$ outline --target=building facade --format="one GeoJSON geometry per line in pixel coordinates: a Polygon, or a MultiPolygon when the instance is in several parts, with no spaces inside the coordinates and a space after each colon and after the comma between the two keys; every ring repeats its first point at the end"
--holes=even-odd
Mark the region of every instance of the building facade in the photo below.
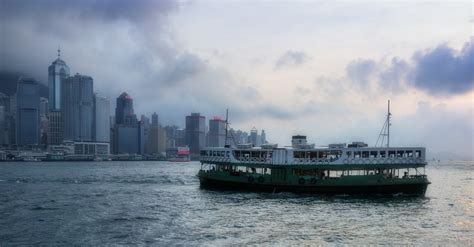
{"type": "Polygon", "coordinates": [[[100,96],[96,94],[94,97],[94,120],[93,139],[97,142],[110,143],[110,101],[106,98],[100,96]]]}
{"type": "Polygon", "coordinates": [[[59,111],[61,108],[61,99],[62,85],[65,79],[69,77],[70,72],[69,68],[66,64],[60,57],[60,50],[58,50],[58,57],[48,68],[48,75],[49,97],[49,106],[51,110],[55,111],[59,111]]]}
{"type": "Polygon", "coordinates": [[[38,82],[33,79],[20,79],[17,86],[16,105],[16,142],[18,146],[35,145],[40,145],[40,95],[38,82]]]}
{"type": "Polygon", "coordinates": [[[143,154],[145,147],[145,128],[144,123],[138,121],[134,113],[133,104],[133,100],[128,94],[124,92],[118,97],[116,101],[117,103],[115,111],[116,115],[112,138],[113,142],[113,154],[143,154]]]}
{"type": "Polygon", "coordinates": [[[190,113],[192,114],[186,117],[186,122],[185,135],[186,143],[190,150],[191,155],[199,155],[201,148],[205,147],[206,139],[205,137],[206,135],[205,117],[200,115],[200,113],[190,113]]]}
{"type": "Polygon", "coordinates": [[[208,144],[209,147],[224,147],[225,143],[225,131],[226,123],[225,121],[220,119],[220,118],[215,117],[215,118],[209,120],[208,144]]]}

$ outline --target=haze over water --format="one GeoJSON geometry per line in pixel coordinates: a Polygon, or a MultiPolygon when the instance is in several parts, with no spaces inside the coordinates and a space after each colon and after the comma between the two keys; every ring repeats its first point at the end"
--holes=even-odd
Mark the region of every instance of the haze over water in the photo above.
{"type": "Polygon", "coordinates": [[[189,246],[206,245],[255,244],[274,245],[317,244],[405,244],[474,245],[474,195],[473,162],[438,162],[428,165],[426,170],[431,183],[425,197],[408,198],[399,196],[394,198],[339,196],[318,196],[283,193],[273,194],[263,193],[212,191],[201,189],[196,175],[200,163],[137,162],[59,163],[0,163],[0,245],[102,245],[106,244],[163,245],[175,244],[189,246]]]}

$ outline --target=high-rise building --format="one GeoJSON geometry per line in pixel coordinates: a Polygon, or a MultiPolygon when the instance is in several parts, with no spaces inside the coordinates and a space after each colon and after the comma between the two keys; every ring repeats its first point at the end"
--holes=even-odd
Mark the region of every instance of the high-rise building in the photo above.
{"type": "Polygon", "coordinates": [[[151,125],[149,130],[148,132],[148,136],[146,146],[146,152],[150,154],[155,154],[161,155],[166,151],[166,147],[167,139],[165,130],[160,126],[158,125],[151,125]]]}
{"type": "Polygon", "coordinates": [[[60,57],[60,51],[58,48],[58,57],[48,68],[48,75],[49,97],[49,106],[52,111],[56,110],[57,111],[61,109],[61,94],[62,90],[61,88],[64,80],[69,77],[69,72],[70,74],[69,68],[66,64],[60,57]]]}
{"type": "Polygon", "coordinates": [[[205,117],[200,115],[200,113],[190,113],[192,114],[186,117],[186,127],[185,131],[186,143],[190,149],[191,155],[199,155],[201,148],[205,147],[205,132],[206,128],[205,123],[205,117]]]}
{"type": "Polygon", "coordinates": [[[133,103],[133,99],[125,92],[124,92],[117,98],[116,102],[115,119],[115,123],[118,124],[134,124],[138,121],[135,114],[134,115],[133,103]]]}
{"type": "Polygon", "coordinates": [[[38,82],[36,80],[27,78],[29,79],[20,79],[17,85],[16,106],[17,107],[16,114],[16,142],[18,146],[33,145],[38,145],[40,142],[40,112],[39,108],[40,104],[40,95],[38,82]]]}
{"type": "Polygon", "coordinates": [[[94,141],[99,142],[110,143],[110,103],[108,99],[95,94],[94,97],[94,122],[93,137],[94,141]]]}
{"type": "Polygon", "coordinates": [[[215,118],[209,120],[208,144],[209,147],[224,147],[225,143],[225,132],[226,122],[220,118],[216,117],[213,117],[215,118]]]}
{"type": "Polygon", "coordinates": [[[259,136],[258,135],[258,131],[254,126],[251,130],[250,135],[248,138],[249,138],[249,143],[253,144],[253,146],[259,146],[260,144],[259,136]]]}
{"type": "Polygon", "coordinates": [[[42,117],[46,117],[46,118],[48,117],[49,109],[49,102],[47,98],[41,97],[40,98],[40,116],[42,117]]]}
{"type": "Polygon", "coordinates": [[[47,137],[48,135],[48,144],[51,145],[58,145],[62,144],[63,138],[63,124],[61,111],[55,110],[51,110],[49,113],[49,131],[47,137]]]}
{"type": "Polygon", "coordinates": [[[159,124],[158,119],[158,115],[156,112],[152,114],[152,123],[150,123],[154,126],[158,126],[159,124]]]}
{"type": "Polygon", "coordinates": [[[61,106],[63,126],[63,140],[82,141],[93,141],[94,107],[93,80],[90,76],[76,74],[72,77],[65,79],[62,85],[61,96],[61,106]]]}
{"type": "Polygon", "coordinates": [[[262,130],[261,133],[260,137],[261,141],[261,144],[266,144],[267,142],[266,138],[266,134],[264,130],[262,130]]]}
{"type": "Polygon", "coordinates": [[[126,153],[131,154],[140,154],[144,153],[145,139],[145,124],[138,121],[134,113],[133,104],[133,100],[128,94],[124,92],[118,97],[116,101],[117,103],[116,107],[115,124],[113,129],[112,144],[114,154],[122,154],[126,153]]]}
{"type": "Polygon", "coordinates": [[[8,121],[10,118],[10,98],[6,95],[2,93],[0,93],[0,141],[0,145],[4,145],[9,144],[8,138],[9,132],[8,126],[8,121]]]}

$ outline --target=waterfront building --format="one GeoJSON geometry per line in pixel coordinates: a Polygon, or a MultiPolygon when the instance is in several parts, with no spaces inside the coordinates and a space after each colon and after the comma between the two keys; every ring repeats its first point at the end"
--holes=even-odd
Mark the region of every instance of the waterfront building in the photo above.
{"type": "Polygon", "coordinates": [[[65,79],[62,85],[61,98],[61,106],[63,126],[63,140],[82,141],[92,141],[93,139],[94,104],[93,83],[93,77],[77,74],[72,77],[65,79]]]}
{"type": "Polygon", "coordinates": [[[165,126],[164,129],[166,133],[167,138],[167,142],[166,146],[167,148],[171,148],[183,146],[186,146],[185,134],[185,130],[175,125],[171,125],[173,126],[165,126]]]}
{"type": "Polygon", "coordinates": [[[110,102],[108,99],[97,94],[94,94],[94,122],[93,139],[97,142],[110,143],[110,102]]]}
{"type": "Polygon", "coordinates": [[[165,130],[160,126],[158,125],[151,125],[148,134],[146,149],[147,154],[154,154],[163,155],[163,154],[166,150],[166,145],[167,141],[166,134],[165,130]]]}
{"type": "Polygon", "coordinates": [[[116,154],[144,154],[145,138],[145,123],[139,122],[136,117],[134,113],[133,104],[133,100],[128,94],[124,92],[118,97],[116,101],[117,103],[115,113],[115,125],[114,125],[112,138],[113,142],[113,153],[116,154]]]}
{"type": "Polygon", "coordinates": [[[117,98],[116,102],[115,119],[115,123],[118,124],[123,124],[127,125],[134,124],[138,121],[135,114],[134,115],[133,103],[133,99],[125,92],[124,92],[117,98]]]}
{"type": "Polygon", "coordinates": [[[16,142],[18,146],[37,145],[40,143],[40,112],[39,114],[40,99],[39,86],[36,80],[30,78],[20,79],[17,85],[16,106],[16,142]]]}
{"type": "Polygon", "coordinates": [[[220,118],[218,117],[214,117],[214,118],[209,120],[208,144],[209,147],[224,147],[225,143],[225,134],[226,122],[220,118]]]}
{"type": "Polygon", "coordinates": [[[61,144],[63,140],[62,131],[63,128],[62,117],[61,111],[55,110],[51,110],[49,113],[49,131],[47,137],[48,135],[48,145],[57,145],[61,144]]]}
{"type": "Polygon", "coordinates": [[[200,113],[190,113],[192,114],[186,117],[186,124],[185,135],[186,143],[190,150],[191,155],[199,155],[200,149],[205,147],[205,132],[206,128],[205,123],[205,117],[200,115],[200,113]]]}
{"type": "Polygon", "coordinates": [[[266,144],[267,142],[266,138],[266,134],[264,130],[262,130],[261,133],[260,137],[261,141],[261,144],[266,144]]]}
{"type": "Polygon", "coordinates": [[[59,111],[61,108],[61,94],[62,90],[61,88],[65,79],[69,77],[70,72],[69,68],[66,64],[60,57],[60,51],[58,48],[58,56],[56,60],[48,67],[48,75],[49,97],[49,106],[51,110],[55,111],[59,111]]]}

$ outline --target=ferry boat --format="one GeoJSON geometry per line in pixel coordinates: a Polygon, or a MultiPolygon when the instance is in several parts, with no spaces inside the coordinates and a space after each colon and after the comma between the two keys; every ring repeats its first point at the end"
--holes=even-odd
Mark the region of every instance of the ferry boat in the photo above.
{"type": "Polygon", "coordinates": [[[370,147],[366,144],[361,142],[354,142],[350,144],[332,144],[325,147],[316,147],[307,143],[306,136],[300,135],[293,136],[291,147],[280,148],[276,145],[263,145],[259,147],[253,147],[249,145],[241,145],[201,149],[201,167],[197,175],[203,188],[263,191],[270,192],[297,192],[323,194],[393,194],[424,195],[430,183],[425,173],[425,167],[427,163],[425,159],[426,151],[424,147],[389,147],[390,109],[386,121],[379,137],[387,138],[387,145],[380,147],[370,147]]]}

